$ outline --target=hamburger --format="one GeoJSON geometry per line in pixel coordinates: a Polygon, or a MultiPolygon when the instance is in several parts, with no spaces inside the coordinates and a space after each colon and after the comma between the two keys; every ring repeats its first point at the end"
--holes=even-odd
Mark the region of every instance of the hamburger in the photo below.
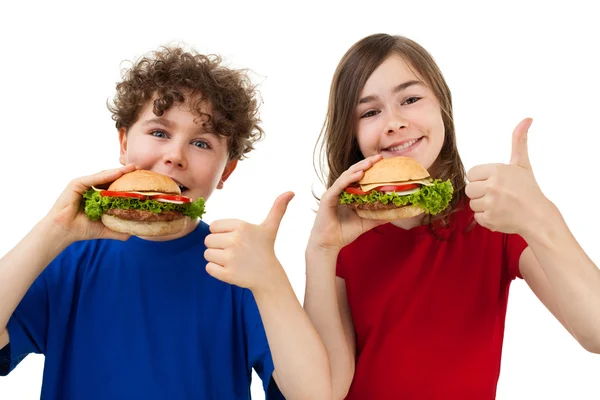
{"type": "Polygon", "coordinates": [[[345,189],[340,195],[340,202],[353,208],[361,218],[383,220],[394,220],[413,217],[424,213],[435,215],[447,208],[452,198],[453,192],[453,186],[449,180],[443,182],[438,179],[432,179],[427,170],[417,161],[409,157],[395,157],[382,159],[365,172],[363,178],[357,183],[345,189]]]}
{"type": "Polygon", "coordinates": [[[84,193],[84,211],[87,217],[92,220],[101,220],[104,225],[113,231],[127,233],[137,236],[158,236],[174,234],[180,232],[186,225],[186,217],[194,220],[202,217],[204,210],[204,198],[199,198],[194,202],[188,197],[181,195],[181,190],[178,184],[169,177],[148,170],[137,170],[122,176],[116,180],[106,189],[101,189],[93,187],[84,193]]]}

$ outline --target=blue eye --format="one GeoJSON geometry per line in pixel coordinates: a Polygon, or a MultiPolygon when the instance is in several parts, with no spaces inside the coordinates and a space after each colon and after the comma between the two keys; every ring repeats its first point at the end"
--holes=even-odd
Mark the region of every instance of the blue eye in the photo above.
{"type": "Polygon", "coordinates": [[[152,135],[159,138],[166,138],[169,136],[163,131],[159,130],[155,130],[150,133],[152,135]]]}
{"type": "Polygon", "coordinates": [[[198,140],[194,141],[191,143],[196,147],[204,149],[210,149],[211,147],[206,141],[198,140]]]}

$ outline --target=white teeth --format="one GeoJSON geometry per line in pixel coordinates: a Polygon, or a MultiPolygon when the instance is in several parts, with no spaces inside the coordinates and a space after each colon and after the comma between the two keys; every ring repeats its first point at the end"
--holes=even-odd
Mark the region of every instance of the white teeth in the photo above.
{"type": "Polygon", "coordinates": [[[392,147],[387,149],[387,151],[399,151],[407,148],[411,146],[418,141],[418,139],[414,139],[410,141],[398,146],[392,147]]]}

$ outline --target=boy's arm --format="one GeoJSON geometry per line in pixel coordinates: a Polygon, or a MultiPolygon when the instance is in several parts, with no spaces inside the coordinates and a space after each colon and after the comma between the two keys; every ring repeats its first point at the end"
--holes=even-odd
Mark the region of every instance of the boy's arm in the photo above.
{"type": "Polygon", "coordinates": [[[5,346],[9,344],[9,339],[8,332],[5,327],[0,333],[0,349],[4,348],[5,346]]]}
{"type": "Polygon", "coordinates": [[[219,280],[252,290],[265,330],[275,369],[274,378],[283,395],[288,399],[331,399],[331,381],[326,351],[318,335],[301,306],[274,251],[274,244],[278,228],[287,206],[293,194],[287,193],[277,199],[269,215],[261,225],[254,225],[238,220],[222,220],[213,222],[210,227],[211,233],[205,240],[206,248],[205,257],[208,262],[206,268],[208,273],[219,280]]]}
{"type": "Polygon", "coordinates": [[[58,199],[46,217],[41,221],[8,253],[0,261],[0,321],[1,343],[8,344],[10,339],[6,327],[11,316],[35,280],[51,261],[74,241],[103,237],[124,240],[130,236],[108,230],[100,221],[91,222],[84,214],[81,207],[82,195],[89,187],[114,181],[122,175],[136,169],[132,164],[118,169],[104,171],[94,175],[77,179],[71,182],[58,199]]]}
{"type": "Polygon", "coordinates": [[[319,336],[298,300],[281,265],[278,263],[272,268],[280,272],[269,279],[270,286],[253,291],[263,324],[275,368],[273,377],[282,393],[289,399],[329,399],[331,395],[329,365],[326,352],[319,336]]]}
{"type": "Polygon", "coordinates": [[[62,251],[67,247],[69,243],[61,229],[52,223],[47,217],[36,225],[22,241],[0,260],[0,282],[4,282],[0,287],[0,325],[2,333],[0,337],[0,349],[10,342],[6,327],[11,316],[33,282],[50,262],[62,251]]]}

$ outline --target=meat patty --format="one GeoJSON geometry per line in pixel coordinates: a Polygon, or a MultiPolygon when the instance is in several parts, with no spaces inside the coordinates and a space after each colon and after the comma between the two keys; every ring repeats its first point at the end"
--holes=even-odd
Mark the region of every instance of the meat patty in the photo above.
{"type": "Polygon", "coordinates": [[[173,221],[185,217],[182,213],[175,211],[164,211],[159,213],[155,213],[151,211],[144,210],[130,209],[127,210],[123,209],[110,209],[105,213],[125,220],[132,220],[144,222],[173,221]]]}
{"type": "Polygon", "coordinates": [[[396,209],[404,206],[397,207],[393,202],[389,202],[386,204],[381,203],[379,200],[375,202],[358,204],[357,202],[353,202],[348,205],[356,209],[372,211],[378,211],[396,209]]]}

